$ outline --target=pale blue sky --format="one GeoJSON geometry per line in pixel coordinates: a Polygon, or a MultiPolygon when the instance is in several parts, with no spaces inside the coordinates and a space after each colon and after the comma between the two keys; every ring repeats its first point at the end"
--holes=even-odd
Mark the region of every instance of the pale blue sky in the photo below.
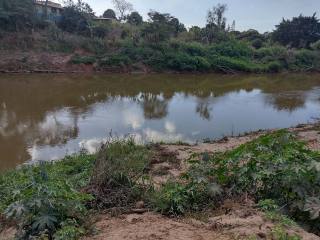
{"type": "MultiPolygon", "coordinates": [[[[170,13],[179,18],[182,22],[188,26],[197,25],[204,26],[207,9],[218,3],[226,3],[229,7],[227,14],[229,24],[234,20],[236,20],[236,30],[244,30],[252,28],[259,30],[260,32],[271,31],[277,23],[281,21],[282,17],[289,18],[301,14],[310,15],[317,11],[320,17],[320,0],[220,0],[222,1],[216,0],[128,0],[134,5],[134,9],[140,12],[146,20],[147,12],[151,9],[163,12],[170,13]]],[[[112,7],[112,0],[87,0],[97,14],[101,14],[106,9],[112,7]]]]}

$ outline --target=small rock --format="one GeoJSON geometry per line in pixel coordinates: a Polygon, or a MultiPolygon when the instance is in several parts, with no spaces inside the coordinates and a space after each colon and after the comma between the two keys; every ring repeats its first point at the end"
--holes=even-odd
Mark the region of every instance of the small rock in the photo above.
{"type": "Polygon", "coordinates": [[[266,239],[267,237],[265,233],[261,232],[257,233],[257,235],[259,238],[266,239]]]}
{"type": "Polygon", "coordinates": [[[135,208],[138,209],[142,209],[146,206],[145,205],[144,201],[139,201],[135,204],[135,208]]]}

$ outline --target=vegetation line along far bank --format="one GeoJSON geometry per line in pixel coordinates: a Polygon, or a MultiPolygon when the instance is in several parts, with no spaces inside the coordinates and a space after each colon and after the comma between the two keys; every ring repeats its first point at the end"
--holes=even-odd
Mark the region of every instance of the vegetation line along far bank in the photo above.
{"type": "Polygon", "coordinates": [[[133,72],[169,71],[180,72],[211,72],[234,73],[240,72],[269,73],[285,71],[320,71],[320,22],[316,15],[310,16],[298,16],[289,20],[284,20],[276,26],[274,31],[261,34],[257,30],[237,31],[236,21],[229,23],[225,16],[227,5],[219,4],[208,10],[206,27],[193,26],[187,29],[177,18],[169,14],[152,11],[148,13],[149,19],[145,21],[138,12],[132,10],[133,5],[124,0],[114,0],[115,11],[111,9],[106,10],[103,16],[96,16],[88,4],[80,0],[75,3],[71,0],[67,1],[64,6],[49,1],[19,0],[1,0],[0,5],[0,72],[36,71],[57,72],[100,71],[133,72]]]}
{"type": "MultiPolygon", "coordinates": [[[[10,226],[17,226],[16,238],[24,239],[78,239],[83,235],[93,233],[93,227],[88,217],[98,213],[109,211],[114,215],[136,211],[155,211],[164,215],[175,216],[213,213],[227,200],[251,199],[262,212],[278,226],[276,230],[272,228],[267,237],[271,239],[301,239],[298,235],[286,232],[287,228],[296,223],[302,226],[307,230],[316,234],[320,233],[320,190],[319,177],[320,153],[308,149],[305,143],[299,140],[294,132],[283,130],[264,135],[233,150],[219,153],[194,153],[184,164],[172,154],[161,152],[161,145],[152,145],[138,146],[130,139],[106,143],[96,155],[89,155],[85,153],[67,157],[61,161],[50,163],[43,163],[33,166],[22,166],[18,169],[0,175],[0,193],[1,229],[10,226]],[[159,182],[157,176],[165,175],[166,169],[155,169],[154,166],[163,162],[172,166],[187,165],[179,176],[159,182]]],[[[246,236],[251,239],[258,239],[258,236],[246,236]]]]}

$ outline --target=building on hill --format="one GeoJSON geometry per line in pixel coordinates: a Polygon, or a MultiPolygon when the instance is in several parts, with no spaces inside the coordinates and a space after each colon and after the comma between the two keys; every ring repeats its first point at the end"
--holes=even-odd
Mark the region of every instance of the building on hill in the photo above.
{"type": "Polygon", "coordinates": [[[50,1],[48,1],[47,6],[46,6],[46,1],[44,0],[35,0],[34,4],[35,4],[36,13],[39,18],[44,18],[46,14],[46,7],[47,7],[47,19],[50,21],[54,22],[58,22],[60,21],[63,9],[62,5],[61,4],[50,1]]]}
{"type": "Polygon", "coordinates": [[[92,20],[96,22],[101,22],[99,23],[106,22],[117,22],[117,19],[113,18],[98,17],[94,17],[92,20]]]}

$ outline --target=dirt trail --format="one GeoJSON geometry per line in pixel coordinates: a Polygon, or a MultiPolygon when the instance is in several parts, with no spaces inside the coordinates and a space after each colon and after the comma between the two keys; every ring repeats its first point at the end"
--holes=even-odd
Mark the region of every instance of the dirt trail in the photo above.
{"type": "MultiPolygon", "coordinates": [[[[275,224],[266,218],[263,213],[256,210],[251,206],[247,204],[242,204],[231,202],[227,202],[222,206],[221,211],[226,211],[227,213],[201,221],[191,218],[175,219],[166,217],[156,213],[133,214],[123,215],[116,217],[112,217],[108,215],[101,215],[97,217],[95,226],[96,230],[96,234],[92,236],[86,236],[83,240],[170,240],[223,240],[246,239],[252,237],[252,239],[268,239],[273,240],[272,233],[276,228],[275,224]]],[[[318,236],[309,233],[298,227],[284,228],[290,236],[299,235],[304,240],[316,240],[320,239],[318,236]]]]}

